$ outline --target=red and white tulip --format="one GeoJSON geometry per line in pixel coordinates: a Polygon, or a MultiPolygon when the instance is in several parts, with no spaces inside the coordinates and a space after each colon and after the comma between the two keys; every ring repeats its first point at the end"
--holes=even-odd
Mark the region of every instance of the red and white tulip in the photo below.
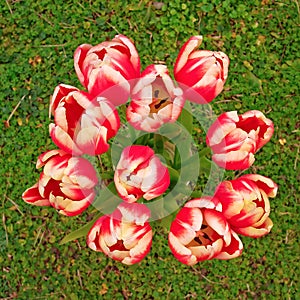
{"type": "Polygon", "coordinates": [[[74,216],[79,214],[83,211],[93,202],[95,195],[94,188],[98,182],[97,174],[90,162],[83,158],[77,157],[73,157],[62,150],[51,150],[39,155],[36,166],[38,168],[44,167],[44,168],[37,183],[33,186],[25,191],[22,196],[23,200],[28,203],[39,206],[51,206],[58,210],[61,214],[69,216],[74,216]]]}
{"type": "Polygon", "coordinates": [[[270,232],[273,224],[269,217],[270,209],[269,197],[275,197],[277,193],[278,187],[271,179],[257,174],[248,174],[242,176],[237,179],[233,180],[224,181],[217,187],[215,195],[220,201],[222,204],[222,212],[236,233],[255,238],[260,237],[270,232]]]}
{"type": "Polygon", "coordinates": [[[132,126],[137,129],[149,132],[154,132],[165,123],[171,122],[175,122],[179,116],[185,103],[182,90],[178,87],[175,86],[173,81],[169,75],[168,68],[164,65],[150,65],[142,72],[141,77],[137,82],[132,92],[131,101],[127,109],[127,119],[132,126]]]}
{"type": "Polygon", "coordinates": [[[236,170],[247,169],[253,164],[255,159],[254,154],[270,140],[274,131],[273,122],[265,117],[262,112],[255,110],[251,110],[239,116],[236,111],[232,111],[221,114],[208,130],[206,140],[207,145],[212,149],[213,154],[212,158],[215,163],[221,167],[232,170],[236,170]]]}
{"type": "Polygon", "coordinates": [[[110,41],[106,41],[94,46],[87,44],[80,45],[76,50],[74,54],[74,64],[75,70],[80,81],[92,96],[100,96],[108,98],[115,105],[119,105],[127,102],[132,85],[136,79],[140,77],[140,61],[138,53],[134,45],[130,39],[123,35],[117,35],[110,41]]]}
{"type": "Polygon", "coordinates": [[[192,36],[181,48],[174,67],[174,75],[176,80],[183,89],[186,98],[193,102],[203,104],[207,103],[213,100],[222,90],[228,75],[229,59],[225,53],[205,50],[196,50],[202,44],[202,36],[192,36]]]}
{"type": "Polygon", "coordinates": [[[167,189],[170,183],[170,177],[168,169],[164,166],[151,148],[147,146],[135,145],[124,148],[119,161],[115,169],[114,180],[117,191],[120,197],[125,201],[131,203],[136,201],[142,197],[147,200],[150,200],[163,194],[167,189]]]}
{"type": "Polygon", "coordinates": [[[54,123],[49,125],[50,136],[55,144],[60,148],[68,153],[75,155],[89,154],[90,155],[98,155],[106,152],[109,148],[108,140],[115,136],[120,126],[120,121],[117,110],[107,99],[99,97],[93,100],[90,95],[71,86],[60,84],[55,90],[50,105],[50,109],[54,116],[54,123]]]}
{"type": "Polygon", "coordinates": [[[102,252],[109,257],[115,260],[120,261],[125,264],[130,265],[140,262],[149,252],[152,244],[152,230],[150,225],[147,221],[150,217],[150,211],[144,204],[134,203],[131,204],[123,202],[117,208],[111,215],[106,215],[101,217],[94,223],[87,236],[87,245],[93,250],[102,252]]]}
{"type": "Polygon", "coordinates": [[[207,197],[194,199],[186,203],[184,207],[179,212],[170,227],[169,239],[169,246],[176,259],[185,264],[189,265],[193,265],[200,261],[214,259],[229,259],[237,257],[242,253],[243,245],[237,234],[232,230],[221,210],[221,206],[217,198],[207,197]]]}

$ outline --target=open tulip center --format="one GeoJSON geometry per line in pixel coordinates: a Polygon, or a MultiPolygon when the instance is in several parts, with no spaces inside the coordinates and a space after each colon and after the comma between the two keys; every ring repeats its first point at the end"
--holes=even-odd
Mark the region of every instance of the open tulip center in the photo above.
{"type": "Polygon", "coordinates": [[[204,246],[211,245],[214,240],[215,231],[212,228],[205,224],[202,224],[201,228],[197,233],[196,231],[196,236],[187,246],[187,247],[204,246]]]}
{"type": "Polygon", "coordinates": [[[110,251],[112,252],[116,250],[119,251],[129,251],[129,249],[127,249],[124,245],[123,240],[117,240],[117,242],[113,245],[109,247],[110,251]]]}
{"type": "Polygon", "coordinates": [[[154,114],[156,113],[163,108],[170,104],[169,98],[170,98],[169,94],[164,90],[162,90],[158,88],[153,88],[152,99],[152,103],[149,105],[150,109],[150,113],[154,114]]]}
{"type": "Polygon", "coordinates": [[[49,197],[50,194],[52,194],[56,197],[61,196],[61,197],[65,197],[64,193],[62,193],[60,185],[60,181],[58,181],[54,179],[51,178],[48,182],[46,186],[45,187],[44,195],[45,197],[49,197]]]}
{"type": "Polygon", "coordinates": [[[240,119],[238,123],[237,121],[236,127],[241,129],[247,132],[248,133],[252,131],[258,131],[259,137],[263,138],[268,128],[268,127],[265,123],[265,121],[255,116],[253,116],[253,117],[245,119],[239,118],[240,119]]]}

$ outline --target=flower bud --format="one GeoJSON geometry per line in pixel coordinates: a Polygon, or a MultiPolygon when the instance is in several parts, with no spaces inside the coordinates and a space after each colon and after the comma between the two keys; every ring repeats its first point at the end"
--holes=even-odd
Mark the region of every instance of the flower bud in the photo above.
{"type": "Polygon", "coordinates": [[[125,201],[130,203],[136,201],[142,197],[147,200],[150,200],[163,194],[170,184],[170,176],[167,167],[163,166],[161,162],[152,149],[147,146],[134,145],[124,148],[119,161],[116,167],[114,178],[115,185],[120,197],[125,201]]]}
{"type": "Polygon", "coordinates": [[[83,158],[77,157],[73,157],[62,150],[51,150],[39,155],[36,167],[39,168],[44,167],[38,182],[33,186],[25,191],[22,196],[23,200],[28,203],[39,206],[51,206],[58,210],[61,214],[69,216],[74,216],[79,214],[87,208],[92,202],[94,200],[95,194],[94,188],[98,182],[96,171],[89,161],[83,158]]]}
{"type": "Polygon", "coordinates": [[[122,202],[112,214],[103,216],[96,221],[90,230],[87,236],[87,245],[93,250],[102,252],[109,257],[115,260],[120,261],[125,264],[130,265],[140,262],[148,253],[150,250],[152,242],[152,230],[149,223],[147,221],[150,216],[150,211],[144,204],[134,203],[131,204],[122,202]]]}
{"type": "Polygon", "coordinates": [[[108,140],[115,136],[120,126],[120,120],[116,109],[107,99],[99,97],[93,100],[90,95],[73,87],[61,84],[56,88],[51,101],[51,109],[54,115],[54,123],[49,125],[50,136],[55,144],[60,148],[68,153],[75,155],[89,154],[90,155],[98,155],[106,152],[109,148],[108,140]]]}
{"type": "Polygon", "coordinates": [[[229,259],[237,257],[241,254],[243,247],[242,243],[236,233],[232,231],[226,219],[221,211],[221,207],[217,198],[207,197],[190,200],[179,212],[170,227],[169,240],[169,246],[174,256],[181,262],[188,265],[193,265],[200,261],[214,259],[229,259]]]}
{"type": "Polygon", "coordinates": [[[94,46],[88,44],[84,44],[78,47],[74,54],[74,64],[75,70],[80,81],[83,85],[93,97],[101,96],[107,98],[115,105],[119,105],[127,102],[134,80],[140,76],[140,60],[136,48],[129,38],[123,35],[118,35],[110,41],[106,41],[94,46]]]}
{"type": "Polygon", "coordinates": [[[273,224],[269,217],[270,209],[269,197],[275,197],[277,193],[278,187],[271,179],[257,174],[247,174],[233,180],[224,181],[220,183],[216,190],[215,196],[219,199],[222,204],[222,212],[235,232],[247,236],[255,238],[260,237],[270,232],[273,224]]]}
{"type": "Polygon", "coordinates": [[[174,83],[169,74],[166,66],[162,65],[150,65],[145,69],[133,90],[130,104],[127,110],[127,119],[132,126],[137,129],[149,132],[154,132],[165,123],[171,122],[175,122],[181,113],[185,101],[182,94],[182,90],[174,85],[174,83]]]}
{"type": "Polygon", "coordinates": [[[221,114],[208,130],[206,140],[207,145],[213,150],[213,161],[221,167],[231,170],[240,170],[249,168],[254,162],[254,154],[271,139],[274,129],[273,122],[265,117],[261,111],[253,110],[240,115],[235,111],[228,112],[221,114]]]}
{"type": "Polygon", "coordinates": [[[193,102],[203,104],[207,103],[213,100],[223,89],[228,73],[229,59],[225,53],[205,50],[196,50],[202,44],[202,36],[192,36],[182,47],[177,58],[174,69],[174,75],[176,80],[184,91],[184,94],[187,99],[193,102]]]}

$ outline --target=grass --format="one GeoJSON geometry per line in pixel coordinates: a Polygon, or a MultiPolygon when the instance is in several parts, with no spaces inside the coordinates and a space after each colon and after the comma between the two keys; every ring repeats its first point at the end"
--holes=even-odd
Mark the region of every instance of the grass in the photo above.
{"type": "MultiPolygon", "coordinates": [[[[120,1],[71,1],[67,0],[15,1],[5,0],[0,5],[0,22],[1,126],[0,135],[1,167],[0,171],[1,197],[0,262],[1,266],[0,299],[218,299],[297,299],[297,287],[299,283],[299,166],[300,162],[299,107],[299,1],[248,0],[243,2],[229,0],[199,1],[166,1],[161,8],[160,3],[146,0],[120,1]],[[156,228],[151,252],[138,266],[128,267],[108,259],[104,255],[88,250],[84,238],[59,246],[59,241],[69,232],[88,222],[92,208],[79,217],[69,218],[58,215],[54,210],[26,205],[21,198],[22,192],[36,181],[39,173],[35,168],[35,162],[39,153],[55,148],[48,135],[48,110],[49,98],[57,84],[64,83],[80,87],[73,68],[73,51],[82,43],[95,44],[114,37],[119,32],[133,39],[140,54],[143,68],[151,63],[165,62],[171,70],[181,45],[192,35],[201,34],[205,37],[201,49],[222,50],[231,58],[229,76],[224,91],[211,104],[216,115],[224,111],[237,110],[242,113],[250,109],[259,109],[275,122],[274,138],[256,155],[256,162],[249,172],[255,172],[272,178],[279,186],[279,194],[271,202],[271,217],[275,225],[270,234],[261,239],[243,238],[245,250],[241,257],[228,261],[213,260],[200,263],[192,267],[184,266],[175,260],[167,246],[167,231],[156,228]]],[[[228,171],[226,178],[237,175],[228,171]]]]}

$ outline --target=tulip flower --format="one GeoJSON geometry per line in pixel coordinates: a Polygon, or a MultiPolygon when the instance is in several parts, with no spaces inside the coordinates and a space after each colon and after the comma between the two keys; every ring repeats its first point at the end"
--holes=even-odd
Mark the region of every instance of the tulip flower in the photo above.
{"type": "Polygon", "coordinates": [[[152,242],[152,229],[147,221],[150,216],[150,211],[144,204],[134,203],[131,204],[123,202],[117,208],[111,215],[106,215],[101,217],[94,223],[87,236],[87,245],[93,250],[102,252],[109,257],[115,260],[120,261],[125,264],[130,265],[140,262],[148,253],[150,250],[152,242]]]}
{"type": "Polygon", "coordinates": [[[222,204],[222,212],[236,233],[255,238],[260,237],[270,232],[273,224],[269,217],[270,209],[269,197],[275,197],[277,193],[278,187],[271,179],[257,174],[248,174],[242,176],[237,179],[233,180],[224,181],[217,187],[215,195],[222,204]]]}
{"type": "Polygon", "coordinates": [[[171,122],[175,122],[181,113],[185,101],[183,97],[183,93],[181,89],[175,86],[173,81],[169,75],[167,67],[163,65],[149,65],[142,73],[141,77],[137,82],[132,92],[131,101],[127,110],[127,119],[132,126],[137,129],[149,132],[154,132],[165,123],[171,122]]]}
{"type": "Polygon", "coordinates": [[[140,75],[140,60],[136,48],[129,38],[123,35],[117,35],[110,41],[106,41],[94,46],[87,44],[80,45],[76,50],[74,54],[74,65],[77,76],[82,84],[92,96],[102,96],[108,98],[115,105],[125,104],[128,99],[130,92],[131,86],[140,75]]]}
{"type": "Polygon", "coordinates": [[[230,227],[225,217],[222,213],[220,204],[218,199],[214,197],[204,197],[196,199],[190,200],[178,213],[171,225],[169,236],[169,246],[176,259],[185,264],[189,265],[193,265],[200,261],[214,259],[230,259],[239,256],[242,252],[243,246],[241,241],[235,232],[230,227]]]}
{"type": "Polygon", "coordinates": [[[22,197],[25,202],[39,206],[51,206],[58,210],[62,214],[68,216],[74,216],[79,214],[87,208],[92,202],[94,200],[95,194],[94,188],[98,182],[96,171],[89,161],[83,158],[77,157],[73,157],[62,150],[51,150],[39,155],[36,166],[38,168],[44,167],[44,168],[37,183],[23,193],[22,197]]]}
{"type": "Polygon", "coordinates": [[[229,59],[225,53],[221,52],[216,52],[205,50],[196,50],[202,44],[202,36],[192,36],[181,48],[174,67],[174,75],[176,80],[184,90],[185,96],[188,99],[193,102],[203,104],[207,103],[213,100],[222,90],[228,74],[229,59]]]}
{"type": "Polygon", "coordinates": [[[170,184],[170,176],[167,167],[163,166],[161,162],[152,149],[147,146],[134,145],[124,148],[119,161],[115,169],[114,180],[117,191],[120,197],[125,201],[131,203],[136,201],[142,197],[147,200],[150,200],[163,194],[170,184]]]}
{"type": "Polygon", "coordinates": [[[254,154],[271,139],[274,129],[273,122],[265,117],[262,112],[255,110],[251,110],[239,116],[236,111],[232,111],[221,114],[208,130],[206,140],[207,145],[212,149],[213,154],[212,158],[215,163],[221,167],[231,170],[240,170],[249,168],[253,164],[255,159],[254,154]]]}
{"type": "Polygon", "coordinates": [[[115,136],[120,126],[120,120],[116,109],[107,99],[99,97],[93,100],[90,95],[71,86],[61,84],[55,89],[50,106],[50,110],[54,115],[54,123],[49,125],[50,136],[55,144],[60,148],[68,153],[75,155],[89,154],[90,155],[98,155],[106,152],[109,148],[108,140],[115,136]]]}

